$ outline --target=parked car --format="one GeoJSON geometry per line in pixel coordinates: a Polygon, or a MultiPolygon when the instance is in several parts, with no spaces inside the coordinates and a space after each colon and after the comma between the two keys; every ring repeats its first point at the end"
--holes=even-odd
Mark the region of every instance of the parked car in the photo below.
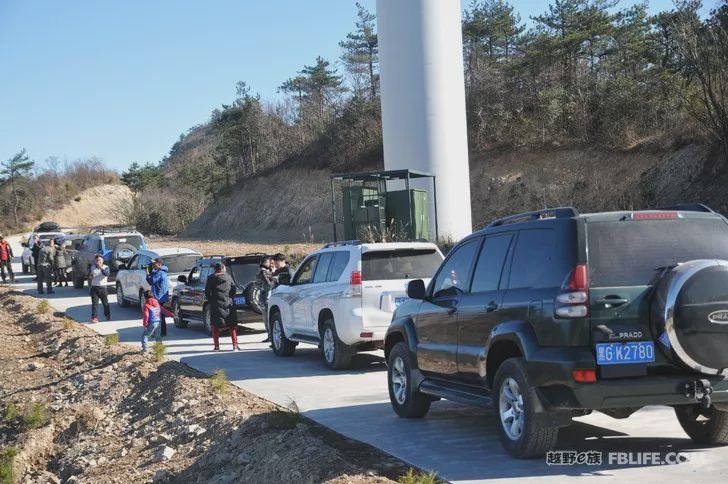
{"type": "Polygon", "coordinates": [[[333,369],[349,368],[353,353],[381,348],[394,309],[407,300],[406,289],[408,281],[415,279],[429,279],[444,258],[435,244],[423,242],[365,243],[351,241],[330,244],[308,256],[300,265],[289,285],[281,285],[273,291],[269,301],[269,316],[273,350],[277,356],[291,356],[299,342],[319,345],[325,365],[333,369]]]}
{"type": "Polygon", "coordinates": [[[60,227],[53,223],[45,223],[38,226],[35,231],[30,234],[25,242],[22,242],[23,251],[21,257],[22,272],[25,274],[31,273],[35,274],[35,262],[32,253],[32,248],[34,244],[35,235],[39,236],[41,242],[45,244],[48,240],[61,238],[65,236],[65,233],[61,231],[60,227]]]}
{"type": "Polygon", "coordinates": [[[672,405],[685,432],[699,444],[728,444],[728,384],[724,369],[728,367],[728,295],[728,220],[703,206],[688,206],[662,210],[581,214],[569,207],[522,214],[500,219],[456,244],[429,284],[413,280],[408,287],[410,302],[397,308],[385,340],[390,401],[395,412],[402,417],[423,417],[433,401],[442,398],[493,407],[501,443],[510,454],[519,458],[541,455],[554,447],[560,427],[569,426],[573,417],[597,410],[616,418],[625,418],[646,405],[672,405]]]}
{"type": "Polygon", "coordinates": [[[189,272],[195,265],[198,259],[202,257],[201,253],[191,249],[178,248],[143,249],[138,251],[131,259],[128,264],[122,264],[116,278],[116,291],[118,304],[122,307],[128,307],[132,301],[142,307],[145,301],[143,293],[151,288],[146,279],[148,272],[147,268],[151,265],[153,260],[161,258],[168,274],[170,296],[175,286],[179,284],[178,276],[189,272]]]}
{"type": "Polygon", "coordinates": [[[108,283],[114,283],[119,269],[124,264],[128,263],[138,250],[147,248],[143,235],[131,227],[124,227],[111,226],[94,228],[84,238],[79,249],[74,254],[72,266],[72,275],[74,287],[79,289],[84,287],[88,270],[95,262],[96,255],[102,254],[105,264],[109,266],[112,275],[108,278],[108,283]]]}
{"type": "Polygon", "coordinates": [[[234,310],[231,317],[240,324],[249,324],[263,321],[263,303],[258,285],[254,281],[261,263],[268,255],[261,253],[254,253],[236,257],[210,256],[199,259],[188,275],[180,275],[178,279],[180,284],[175,287],[172,298],[172,309],[176,316],[176,324],[180,327],[187,327],[190,322],[197,322],[202,324],[205,331],[210,335],[212,331],[209,311],[204,291],[207,279],[214,271],[214,264],[218,262],[224,263],[236,286],[237,290],[234,300],[234,310]]]}

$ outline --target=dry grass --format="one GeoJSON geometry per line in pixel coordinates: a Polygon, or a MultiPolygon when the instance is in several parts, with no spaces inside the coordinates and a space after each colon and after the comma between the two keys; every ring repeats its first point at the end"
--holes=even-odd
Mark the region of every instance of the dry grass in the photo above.
{"type": "Polygon", "coordinates": [[[105,336],[105,338],[104,338],[106,346],[113,346],[119,343],[120,339],[119,340],[119,335],[116,333],[105,336]]]}
{"type": "Polygon", "coordinates": [[[71,330],[77,327],[77,323],[73,320],[69,318],[64,318],[63,321],[63,328],[66,330],[71,330]]]}
{"type": "Polygon", "coordinates": [[[48,301],[46,300],[42,300],[37,304],[36,309],[37,314],[47,314],[50,310],[50,305],[48,301]]]}
{"type": "Polygon", "coordinates": [[[20,409],[15,403],[11,402],[7,404],[5,411],[5,421],[13,421],[20,416],[20,409]]]}
{"type": "Polygon", "coordinates": [[[257,252],[272,254],[279,252],[292,256],[299,254],[307,254],[312,251],[320,248],[323,245],[319,243],[293,243],[289,244],[279,243],[264,244],[260,243],[249,243],[232,240],[213,240],[191,239],[183,239],[172,237],[148,237],[147,242],[151,248],[173,247],[180,246],[196,250],[206,255],[226,255],[231,256],[257,252]]]}
{"type": "Polygon", "coordinates": [[[161,341],[158,341],[153,344],[152,349],[152,353],[156,361],[160,362],[163,361],[166,353],[166,348],[161,341]]]}
{"type": "Polygon", "coordinates": [[[210,388],[213,393],[222,393],[228,390],[229,386],[229,382],[224,370],[218,369],[209,377],[210,383],[210,388]]]}
{"type": "Polygon", "coordinates": [[[46,408],[43,404],[38,403],[34,403],[23,415],[23,422],[26,428],[31,429],[39,428],[45,424],[48,420],[48,412],[46,408]]]}
{"type": "Polygon", "coordinates": [[[0,484],[11,484],[15,482],[15,478],[13,468],[14,460],[17,454],[17,450],[13,447],[4,448],[0,453],[0,484]]]}
{"type": "Polygon", "coordinates": [[[440,480],[435,472],[427,473],[419,472],[414,469],[410,468],[407,473],[400,477],[397,481],[401,484],[437,484],[444,481],[440,480]]]}

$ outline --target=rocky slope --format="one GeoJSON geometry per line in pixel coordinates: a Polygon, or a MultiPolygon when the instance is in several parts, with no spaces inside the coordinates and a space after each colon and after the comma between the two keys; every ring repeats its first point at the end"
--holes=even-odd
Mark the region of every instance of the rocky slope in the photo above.
{"type": "Polygon", "coordinates": [[[299,415],[295,408],[283,408],[173,361],[156,361],[154,357],[140,354],[138,348],[106,340],[90,329],[52,313],[37,300],[5,288],[0,288],[0,412],[0,482],[54,483],[203,482],[215,483],[318,482],[385,483],[408,471],[402,463],[366,445],[351,441],[323,428],[299,415]]]}

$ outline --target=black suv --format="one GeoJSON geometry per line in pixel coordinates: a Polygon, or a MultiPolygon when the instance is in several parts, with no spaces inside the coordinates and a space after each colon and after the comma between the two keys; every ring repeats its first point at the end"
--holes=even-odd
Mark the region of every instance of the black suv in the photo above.
{"type": "Polygon", "coordinates": [[[442,398],[493,407],[501,442],[507,451],[518,458],[542,455],[554,446],[560,427],[569,426],[572,417],[598,410],[615,418],[625,418],[646,405],[673,405],[681,426],[694,441],[705,444],[728,444],[728,288],[728,221],[702,204],[646,211],[581,214],[569,207],[521,214],[499,220],[457,243],[426,288],[421,279],[408,283],[410,301],[397,308],[385,340],[390,400],[395,412],[403,417],[424,417],[433,401],[442,398]]]}
{"type": "Polygon", "coordinates": [[[180,285],[174,288],[171,302],[173,311],[177,317],[177,326],[183,328],[188,326],[189,321],[201,322],[206,332],[211,333],[212,329],[210,321],[210,316],[204,291],[208,277],[213,274],[215,263],[220,262],[224,263],[233,279],[237,288],[237,292],[234,298],[234,310],[231,317],[240,324],[248,324],[263,321],[264,303],[260,287],[255,281],[258,270],[263,259],[270,256],[262,253],[255,253],[237,257],[210,256],[199,259],[188,275],[179,276],[180,285]]]}

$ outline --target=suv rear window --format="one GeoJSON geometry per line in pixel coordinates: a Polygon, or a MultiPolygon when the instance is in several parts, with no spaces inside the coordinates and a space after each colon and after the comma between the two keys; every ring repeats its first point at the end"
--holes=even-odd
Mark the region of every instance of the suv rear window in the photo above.
{"type": "Polygon", "coordinates": [[[134,235],[126,235],[128,236],[105,237],[104,242],[106,249],[112,251],[121,243],[131,244],[134,248],[139,249],[142,244],[142,237],[134,235]]]}
{"type": "Polygon", "coordinates": [[[260,260],[241,261],[243,260],[234,262],[227,261],[228,268],[235,283],[241,288],[248,285],[249,283],[254,281],[260,266],[260,260]]]}
{"type": "Polygon", "coordinates": [[[362,253],[362,280],[386,280],[409,279],[432,278],[442,262],[442,256],[434,249],[398,249],[400,250],[373,251],[362,253]]]}
{"type": "Polygon", "coordinates": [[[172,255],[161,257],[164,263],[167,267],[169,273],[185,273],[189,271],[194,267],[196,262],[201,256],[194,254],[181,254],[179,255],[172,255]]]}
{"type": "Polygon", "coordinates": [[[728,225],[721,219],[697,219],[623,221],[613,222],[593,222],[587,224],[590,283],[593,287],[637,286],[650,284],[662,268],[697,259],[719,259],[728,260],[728,225]]]}

